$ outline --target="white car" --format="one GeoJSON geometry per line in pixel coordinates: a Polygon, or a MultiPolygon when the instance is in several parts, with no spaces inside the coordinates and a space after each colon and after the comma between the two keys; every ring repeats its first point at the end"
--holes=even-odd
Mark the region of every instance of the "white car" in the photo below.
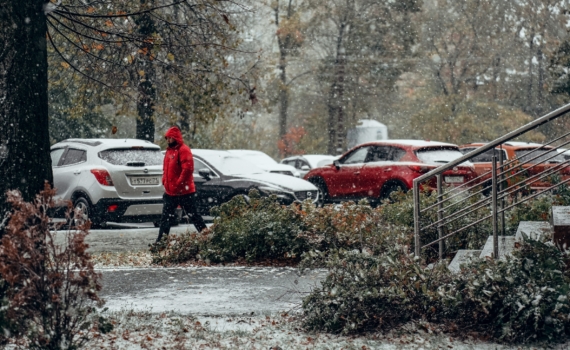
{"type": "Polygon", "coordinates": [[[289,165],[281,164],[277,162],[272,158],[268,155],[260,151],[250,150],[228,150],[228,152],[253,164],[267,172],[299,177],[297,178],[301,177],[300,172],[296,168],[289,165]]]}
{"type": "Polygon", "coordinates": [[[80,208],[83,214],[81,218],[74,218],[80,222],[90,219],[94,226],[103,226],[108,222],[156,222],[161,218],[164,189],[161,182],[163,158],[160,147],[150,142],[136,139],[69,139],[54,144],[51,148],[52,167],[57,198],[72,201],[74,208],[80,208]]]}
{"type": "Polygon", "coordinates": [[[281,160],[281,163],[295,167],[300,173],[303,178],[310,170],[330,164],[332,164],[334,160],[338,159],[338,156],[324,155],[298,155],[296,156],[292,156],[281,160]]]}

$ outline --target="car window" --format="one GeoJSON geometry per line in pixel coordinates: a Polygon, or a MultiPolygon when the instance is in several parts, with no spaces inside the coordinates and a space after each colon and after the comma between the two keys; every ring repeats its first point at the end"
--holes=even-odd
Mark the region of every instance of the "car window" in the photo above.
{"type": "MultiPolygon", "coordinates": [[[[496,149],[492,150],[489,150],[476,156],[469,159],[469,161],[473,163],[477,163],[492,162],[493,155],[494,156],[496,156],[498,162],[500,159],[500,150],[496,149]]],[[[465,149],[461,149],[460,151],[464,154],[466,154],[476,149],[477,148],[467,148],[465,149]]],[[[503,154],[503,160],[507,160],[507,154],[505,150],[502,150],[503,154]]]]}
{"type": "Polygon", "coordinates": [[[59,149],[55,149],[51,151],[50,155],[52,163],[52,167],[58,166],[60,159],[65,150],[65,148],[61,148],[59,149]]]}
{"type": "Polygon", "coordinates": [[[390,160],[393,161],[399,161],[406,153],[407,152],[403,149],[396,147],[392,147],[392,151],[390,156],[390,160]]]}
{"type": "Polygon", "coordinates": [[[86,161],[86,152],[83,150],[74,149],[70,148],[65,154],[62,162],[62,166],[69,165],[77,164],[86,161]]]}
{"type": "Polygon", "coordinates": [[[390,159],[390,147],[386,146],[373,146],[368,149],[370,150],[369,151],[366,160],[367,164],[369,162],[376,162],[389,161],[390,159]]]}
{"type": "Polygon", "coordinates": [[[306,161],[302,160],[299,159],[297,163],[297,169],[302,169],[303,166],[305,166],[309,167],[310,170],[310,166],[306,161]]]}
{"type": "Polygon", "coordinates": [[[194,159],[194,173],[196,173],[197,174],[199,170],[204,169],[209,169],[209,167],[207,166],[201,161],[195,158],[194,159]]]}
{"type": "Polygon", "coordinates": [[[515,154],[518,159],[523,163],[537,164],[540,163],[561,163],[565,161],[565,158],[554,149],[542,149],[538,150],[528,149],[521,150],[515,150],[515,154]],[[536,157],[536,159],[532,159],[536,157]]]}
{"type": "Polygon", "coordinates": [[[340,161],[342,165],[343,164],[353,164],[364,163],[367,155],[369,147],[362,147],[355,150],[346,157],[340,161]]]}
{"type": "Polygon", "coordinates": [[[296,160],[292,159],[294,160],[287,160],[283,162],[283,164],[293,166],[295,167],[296,160]]]}
{"type": "Polygon", "coordinates": [[[144,166],[161,165],[163,164],[164,155],[161,153],[160,149],[135,149],[129,148],[127,149],[110,149],[99,152],[99,158],[113,165],[128,165],[128,163],[144,163],[144,166]]]}
{"type": "Polygon", "coordinates": [[[418,150],[415,152],[419,160],[424,163],[429,164],[442,164],[447,163],[463,156],[463,155],[457,148],[445,147],[439,147],[437,148],[425,148],[418,150]]]}

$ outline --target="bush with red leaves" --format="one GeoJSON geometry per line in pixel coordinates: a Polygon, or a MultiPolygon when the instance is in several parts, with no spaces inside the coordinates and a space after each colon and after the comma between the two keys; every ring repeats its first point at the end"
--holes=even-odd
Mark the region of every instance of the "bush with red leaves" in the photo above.
{"type": "MultiPolygon", "coordinates": [[[[91,223],[73,228],[66,232],[50,231],[50,219],[46,213],[57,205],[53,198],[55,191],[46,184],[45,189],[31,202],[25,202],[18,191],[7,191],[7,200],[12,206],[12,214],[0,246],[0,275],[7,287],[5,298],[7,306],[5,315],[17,332],[16,336],[24,336],[29,347],[39,349],[77,349],[86,342],[88,330],[95,326],[94,307],[103,303],[96,294],[101,288],[99,273],[95,273],[94,266],[86,250],[88,246],[84,241],[91,223]],[[64,238],[57,241],[56,236],[64,238]]],[[[68,217],[72,211],[68,205],[68,217]]]]}

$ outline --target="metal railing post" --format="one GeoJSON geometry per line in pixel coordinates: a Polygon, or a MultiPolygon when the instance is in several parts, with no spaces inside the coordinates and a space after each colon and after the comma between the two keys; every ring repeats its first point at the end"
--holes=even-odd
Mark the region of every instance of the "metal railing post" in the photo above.
{"type": "MultiPolygon", "coordinates": [[[[438,205],[438,211],[437,216],[439,222],[443,219],[443,211],[442,213],[443,208],[442,195],[443,197],[442,179],[442,175],[438,173],[437,178],[437,183],[438,205]]],[[[442,222],[441,221],[439,225],[438,223],[438,239],[441,239],[443,236],[443,227],[444,223],[442,222]]],[[[439,241],[439,259],[441,260],[443,257],[443,240],[439,241]]]]}
{"type": "MultiPolygon", "coordinates": [[[[502,192],[506,187],[506,183],[505,185],[504,181],[505,176],[504,175],[505,171],[504,166],[504,162],[502,144],[501,144],[499,149],[500,149],[499,157],[500,171],[500,176],[501,180],[499,188],[502,192]]],[[[505,212],[501,210],[504,208],[505,198],[505,196],[502,196],[501,199],[500,203],[501,217],[501,230],[503,237],[505,234],[505,212]]]]}
{"type": "Polygon", "coordinates": [[[415,256],[420,256],[420,202],[419,187],[419,183],[415,179],[413,182],[414,212],[414,241],[415,245],[414,250],[415,256]]]}
{"type": "Polygon", "coordinates": [[[497,194],[497,158],[494,154],[492,161],[492,216],[493,238],[493,258],[498,260],[498,217],[497,194]]]}

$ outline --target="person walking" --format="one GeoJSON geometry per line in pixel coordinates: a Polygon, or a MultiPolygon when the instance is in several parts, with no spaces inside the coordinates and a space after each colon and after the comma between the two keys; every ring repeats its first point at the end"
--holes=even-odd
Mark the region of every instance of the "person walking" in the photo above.
{"type": "Polygon", "coordinates": [[[196,190],[193,178],[194,164],[193,156],[189,147],[184,143],[181,131],[178,127],[173,126],[164,134],[168,144],[163,163],[163,172],[162,181],[165,191],[163,198],[163,207],[158,236],[156,242],[158,243],[162,238],[163,234],[169,235],[171,224],[174,220],[176,207],[181,206],[199,232],[206,228],[206,225],[197,211],[197,199],[196,190]]]}

